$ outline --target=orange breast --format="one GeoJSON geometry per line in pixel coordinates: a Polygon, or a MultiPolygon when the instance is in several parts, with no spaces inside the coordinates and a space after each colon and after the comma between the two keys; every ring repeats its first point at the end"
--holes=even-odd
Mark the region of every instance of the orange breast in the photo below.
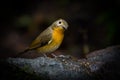
{"type": "Polygon", "coordinates": [[[52,37],[54,42],[57,44],[61,44],[62,41],[64,36],[64,29],[60,27],[56,28],[53,30],[53,32],[52,37]]]}
{"type": "Polygon", "coordinates": [[[39,48],[36,50],[40,53],[50,53],[54,51],[59,47],[63,40],[64,34],[64,29],[60,27],[55,27],[57,28],[54,28],[52,35],[52,39],[51,43],[50,43],[47,45],[39,48]]]}

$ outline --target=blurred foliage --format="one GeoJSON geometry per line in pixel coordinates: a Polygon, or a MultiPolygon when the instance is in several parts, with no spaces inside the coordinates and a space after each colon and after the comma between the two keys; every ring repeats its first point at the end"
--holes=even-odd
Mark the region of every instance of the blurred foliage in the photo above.
{"type": "Polygon", "coordinates": [[[20,19],[19,17],[16,23],[16,26],[20,26],[21,27],[25,26],[29,26],[29,25],[32,21],[32,19],[27,15],[23,15],[25,16],[21,16],[20,19]]]}

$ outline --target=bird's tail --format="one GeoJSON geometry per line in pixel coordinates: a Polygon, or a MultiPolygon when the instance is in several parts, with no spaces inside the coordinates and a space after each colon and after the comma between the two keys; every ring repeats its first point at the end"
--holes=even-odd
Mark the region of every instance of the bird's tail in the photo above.
{"type": "Polygon", "coordinates": [[[15,57],[19,57],[29,51],[29,49],[28,49],[24,50],[24,51],[17,54],[16,55],[15,57]]]}

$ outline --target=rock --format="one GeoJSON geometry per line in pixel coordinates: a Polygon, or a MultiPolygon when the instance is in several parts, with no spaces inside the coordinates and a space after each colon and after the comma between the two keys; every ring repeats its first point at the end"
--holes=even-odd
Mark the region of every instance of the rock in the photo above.
{"type": "Polygon", "coordinates": [[[54,58],[44,57],[39,57],[34,59],[16,58],[9,58],[5,60],[0,60],[1,66],[0,68],[2,76],[0,79],[1,80],[12,79],[19,80],[17,79],[26,80],[26,79],[33,80],[37,80],[35,79],[44,80],[81,80],[104,80],[108,79],[110,80],[114,79],[119,78],[120,74],[120,68],[119,70],[120,65],[120,61],[119,63],[120,57],[120,46],[113,46],[115,47],[111,47],[104,49],[95,51],[87,55],[86,59],[76,59],[73,57],[68,55],[64,56],[65,55],[60,55],[54,58]]]}

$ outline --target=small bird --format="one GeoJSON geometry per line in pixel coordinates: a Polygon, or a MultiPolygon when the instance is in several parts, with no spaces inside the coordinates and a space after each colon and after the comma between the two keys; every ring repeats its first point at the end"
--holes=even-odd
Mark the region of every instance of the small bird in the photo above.
{"type": "Polygon", "coordinates": [[[62,42],[64,37],[64,31],[67,30],[68,26],[68,23],[63,19],[59,19],[57,20],[51,25],[41,33],[40,33],[36,39],[34,40],[33,41],[27,49],[20,53],[18,54],[20,55],[26,53],[26,52],[34,50],[37,51],[38,54],[42,54],[46,56],[47,53],[51,53],[55,51],[57,49],[58,49],[62,42]]]}

